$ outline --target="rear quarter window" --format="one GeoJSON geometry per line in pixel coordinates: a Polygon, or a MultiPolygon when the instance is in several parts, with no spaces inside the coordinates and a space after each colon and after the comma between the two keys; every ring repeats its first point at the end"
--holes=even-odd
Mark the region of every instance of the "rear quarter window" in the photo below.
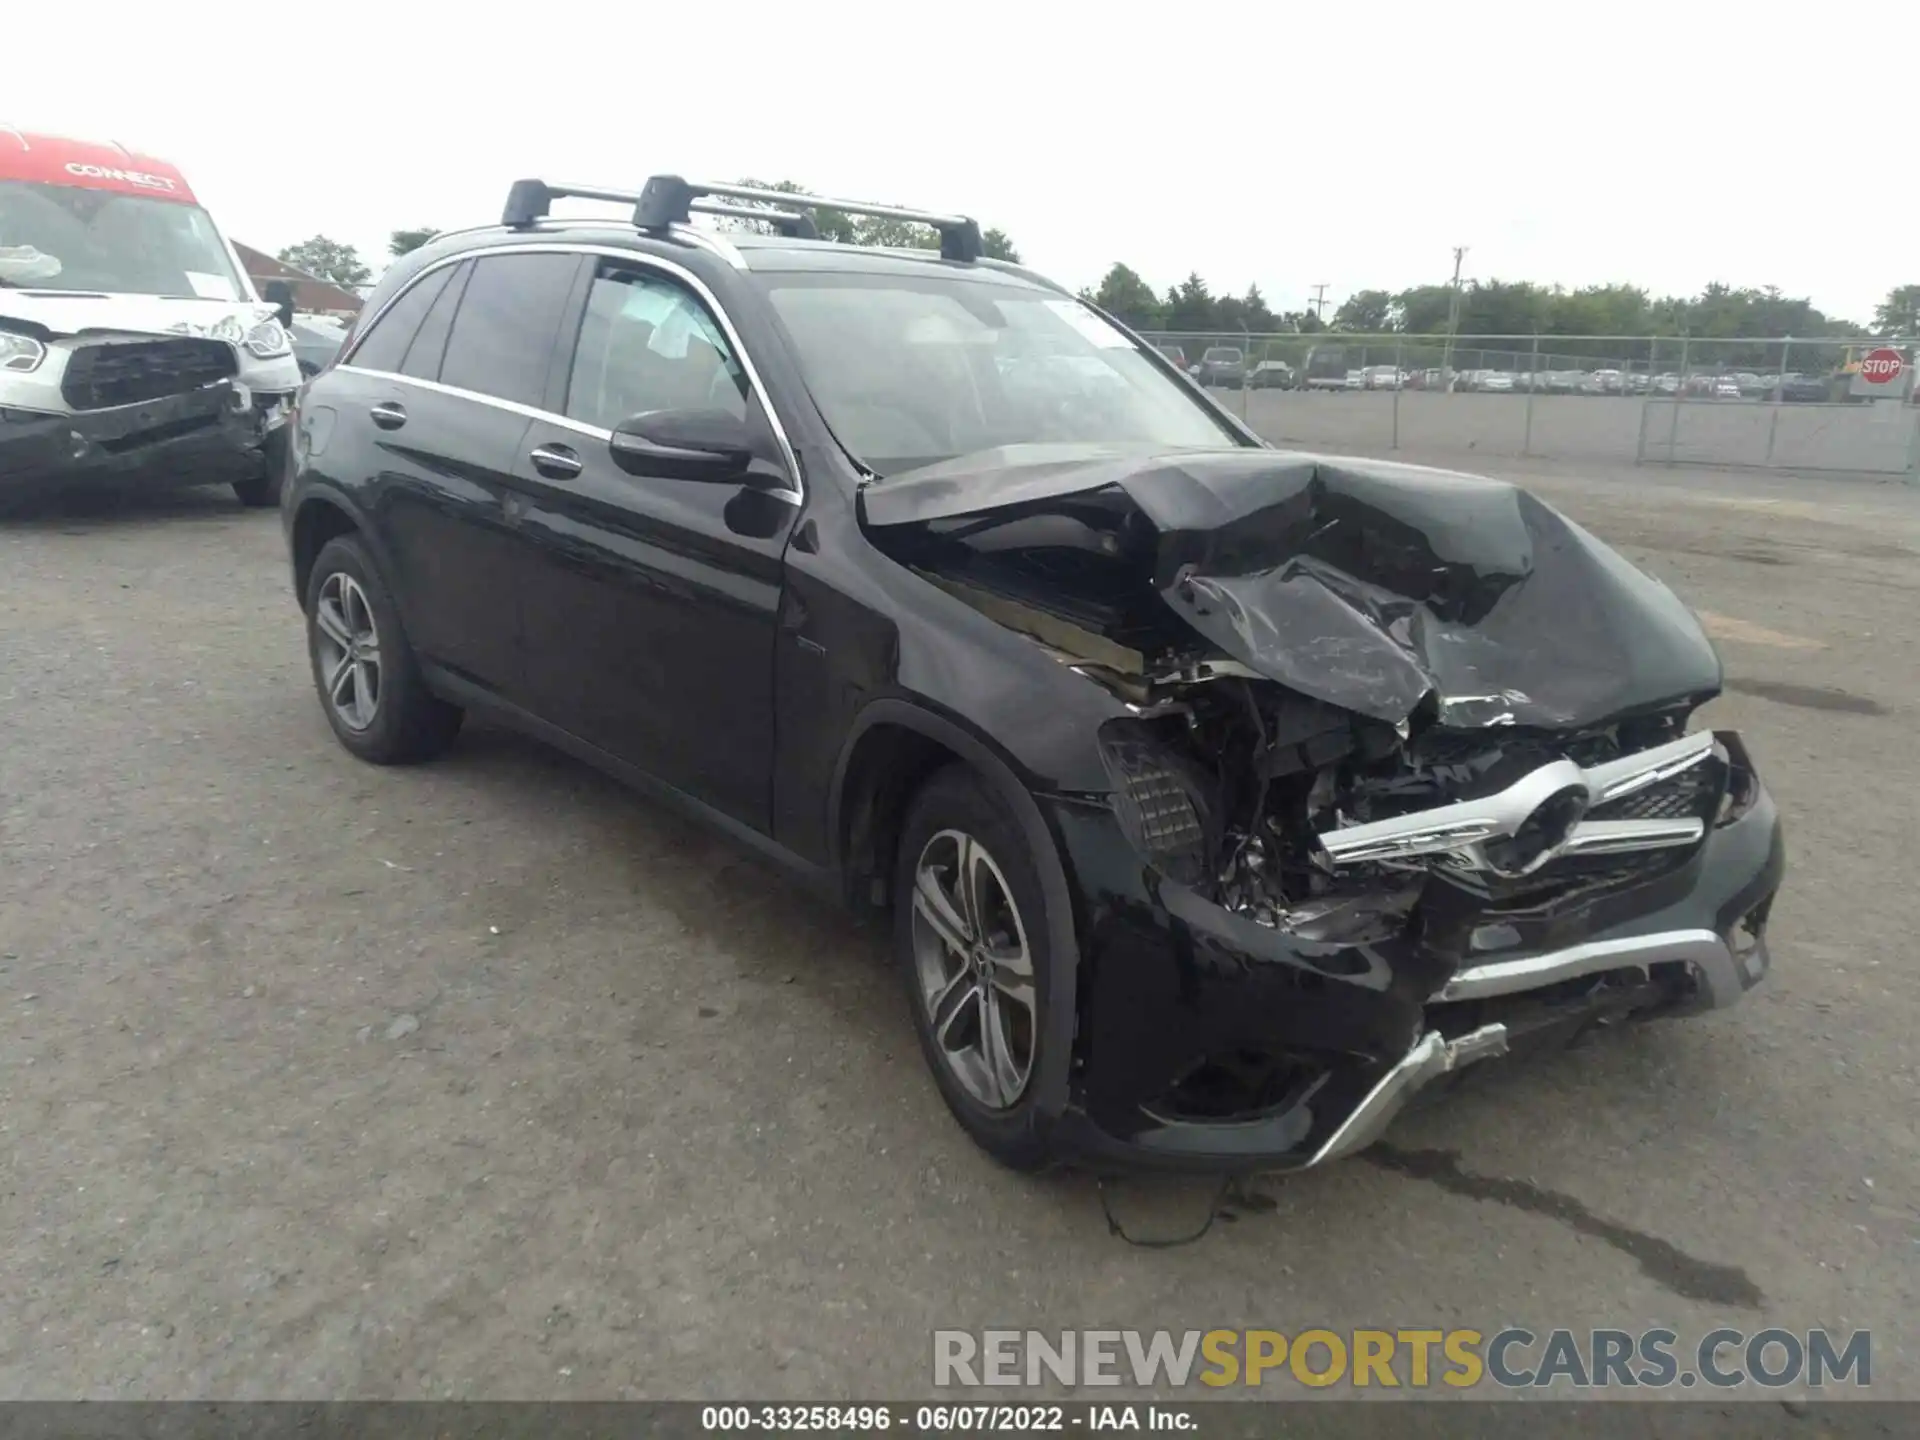
{"type": "Polygon", "coordinates": [[[452,274],[453,267],[446,267],[429,273],[410,286],[380,314],[351,356],[350,363],[360,368],[398,374],[423,319],[428,313],[452,274]]]}

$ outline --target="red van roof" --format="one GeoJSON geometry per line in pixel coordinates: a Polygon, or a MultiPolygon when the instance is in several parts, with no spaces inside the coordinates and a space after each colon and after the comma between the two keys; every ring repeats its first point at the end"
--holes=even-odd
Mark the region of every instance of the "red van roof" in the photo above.
{"type": "Polygon", "coordinates": [[[20,131],[0,124],[0,181],[17,180],[112,191],[195,204],[195,198],[178,168],[153,157],[135,153],[116,143],[94,143],[20,131]]]}

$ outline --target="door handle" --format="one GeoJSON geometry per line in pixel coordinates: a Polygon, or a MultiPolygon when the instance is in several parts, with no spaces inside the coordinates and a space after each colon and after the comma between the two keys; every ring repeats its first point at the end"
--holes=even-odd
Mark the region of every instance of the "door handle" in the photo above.
{"type": "Polygon", "coordinates": [[[568,479],[576,477],[582,472],[583,463],[579,457],[570,447],[559,444],[546,444],[534,448],[528,457],[539,474],[552,479],[568,479]]]}
{"type": "Polygon", "coordinates": [[[405,409],[399,403],[389,401],[376,404],[371,407],[370,415],[377,427],[390,430],[397,429],[406,423],[407,417],[405,409]]]}

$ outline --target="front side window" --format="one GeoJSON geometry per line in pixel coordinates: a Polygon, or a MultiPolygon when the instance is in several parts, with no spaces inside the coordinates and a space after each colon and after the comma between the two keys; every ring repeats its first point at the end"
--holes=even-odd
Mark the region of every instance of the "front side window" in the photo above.
{"type": "Polygon", "coordinates": [[[228,251],[210,217],[198,206],[170,200],[39,182],[0,180],[0,287],[63,291],[86,291],[236,301],[247,294],[228,251]]]}
{"type": "Polygon", "coordinates": [[[544,404],[547,372],[560,319],[580,258],[571,254],[521,253],[483,256],[476,260],[453,322],[440,372],[441,383],[536,408],[544,404]]]}
{"type": "Polygon", "coordinates": [[[1153,363],[1132,340],[1083,303],[997,275],[775,273],[763,277],[774,310],[786,331],[809,390],[842,446],[869,470],[885,476],[1000,446],[1043,444],[1142,446],[1165,450],[1219,448],[1247,443],[1153,363]]]}
{"type": "Polygon", "coordinates": [[[675,409],[718,409],[740,419],[747,418],[748,390],[745,375],[716,321],[691,293],[673,281],[608,260],[601,262],[590,289],[573,360],[566,404],[568,417],[609,431],[641,412],[675,409]]]}

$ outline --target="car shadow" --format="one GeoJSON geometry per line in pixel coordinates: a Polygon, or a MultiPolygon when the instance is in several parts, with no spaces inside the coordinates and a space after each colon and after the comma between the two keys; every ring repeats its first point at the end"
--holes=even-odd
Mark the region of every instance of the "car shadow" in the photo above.
{"type": "Polygon", "coordinates": [[[178,486],[161,489],[88,489],[39,495],[0,503],[0,526],[17,531],[44,530],[80,534],[118,526],[225,521],[251,515],[277,515],[277,511],[256,511],[242,505],[228,486],[211,484],[202,486],[178,486]]]}

